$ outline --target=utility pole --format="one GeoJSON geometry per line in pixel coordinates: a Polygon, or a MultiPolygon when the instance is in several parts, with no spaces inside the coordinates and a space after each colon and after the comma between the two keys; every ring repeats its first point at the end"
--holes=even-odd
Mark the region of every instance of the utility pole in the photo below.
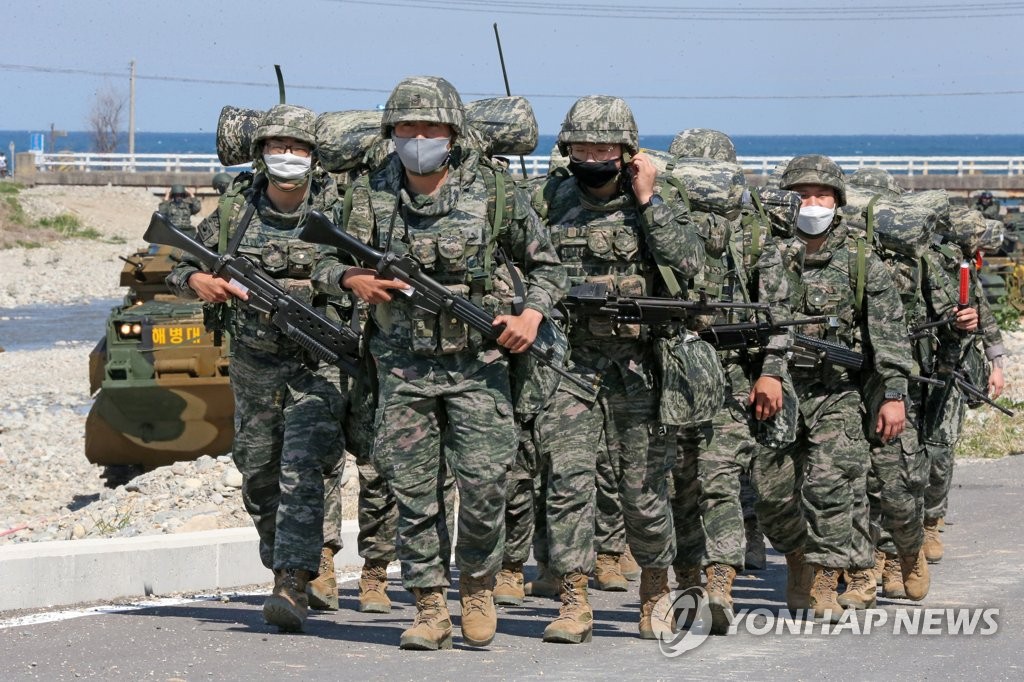
{"type": "Polygon", "coordinates": [[[54,155],[55,151],[55,138],[60,137],[67,137],[67,132],[63,130],[56,130],[54,123],[51,123],[50,130],[49,143],[49,153],[54,155]]]}
{"type": "Polygon", "coordinates": [[[132,166],[134,166],[135,142],[135,60],[130,61],[130,88],[129,111],[128,149],[128,153],[132,158],[132,166]]]}

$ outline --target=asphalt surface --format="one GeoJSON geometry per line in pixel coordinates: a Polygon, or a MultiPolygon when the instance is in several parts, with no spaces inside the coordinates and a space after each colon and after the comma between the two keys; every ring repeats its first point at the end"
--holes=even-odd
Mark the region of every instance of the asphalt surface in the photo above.
{"type": "MultiPolygon", "coordinates": [[[[497,638],[486,650],[463,646],[458,631],[458,589],[449,590],[449,603],[456,627],[455,649],[437,652],[408,652],[397,649],[398,638],[414,616],[410,597],[393,577],[390,592],[395,608],[387,615],[358,614],[353,580],[344,584],[340,611],[313,614],[303,634],[285,635],[262,623],[262,594],[247,594],[73,617],[69,613],[0,614],[0,680],[148,679],[159,680],[512,679],[837,679],[1024,679],[1024,620],[1019,611],[1024,598],[1024,507],[1024,457],[960,463],[955,476],[944,561],[932,567],[932,590],[923,605],[879,599],[879,606],[837,632],[824,633],[822,625],[797,621],[762,635],[767,618],[739,619],[735,635],[707,638],[700,645],[672,658],[658,642],[637,639],[638,602],[635,582],[628,593],[591,592],[596,618],[593,642],[581,645],[544,644],[541,631],[557,612],[556,601],[529,598],[523,607],[500,609],[497,638]],[[950,634],[952,617],[974,617],[975,634],[950,634]],[[908,634],[916,620],[919,634],[908,634]]],[[[763,609],[773,619],[782,605],[786,564],[772,551],[768,569],[739,576],[734,591],[737,609],[763,609]]]]}

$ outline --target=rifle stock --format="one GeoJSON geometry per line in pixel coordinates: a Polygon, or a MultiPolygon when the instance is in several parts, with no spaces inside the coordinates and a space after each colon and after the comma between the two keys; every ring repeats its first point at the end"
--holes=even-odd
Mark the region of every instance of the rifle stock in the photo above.
{"type": "Polygon", "coordinates": [[[163,214],[155,212],[144,235],[147,241],[173,247],[189,253],[214,275],[236,283],[247,291],[248,301],[239,301],[239,305],[267,315],[272,324],[317,360],[336,365],[348,374],[355,375],[358,371],[359,333],[349,327],[332,321],[310,305],[292,296],[275,280],[267,275],[254,263],[245,257],[228,254],[218,254],[174,227],[163,214]]]}
{"type": "MultiPolygon", "coordinates": [[[[418,262],[408,255],[400,256],[390,251],[382,252],[364,243],[340,229],[322,213],[314,210],[308,214],[306,224],[299,236],[302,240],[334,247],[347,254],[363,265],[374,269],[380,277],[399,280],[411,286],[410,295],[415,304],[425,310],[435,313],[443,311],[451,315],[490,340],[496,340],[504,329],[503,325],[494,325],[494,317],[467,299],[456,294],[423,272],[418,262]]],[[[555,349],[542,347],[536,342],[529,347],[528,353],[543,365],[595,396],[598,386],[575,375],[556,364],[553,359],[555,349]]]]}

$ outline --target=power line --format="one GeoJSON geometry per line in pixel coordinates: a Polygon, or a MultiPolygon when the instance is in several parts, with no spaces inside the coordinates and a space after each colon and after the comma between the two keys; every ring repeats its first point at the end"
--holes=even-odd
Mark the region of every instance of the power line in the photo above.
{"type": "MultiPolygon", "coordinates": [[[[923,92],[909,93],[863,93],[786,95],[782,94],[762,95],[741,95],[737,94],[715,95],[652,95],[646,94],[622,95],[625,100],[702,101],[786,101],[931,98],[1015,96],[1024,95],[1024,90],[995,90],[989,91],[923,92]]],[[[208,85],[271,88],[277,88],[271,81],[259,82],[137,74],[135,79],[208,85]]],[[[119,72],[9,64],[0,64],[0,70],[122,78],[127,77],[127,71],[119,72]]],[[[378,88],[343,86],[288,84],[289,90],[301,90],[376,93],[390,94],[392,88],[378,88]]],[[[519,93],[525,97],[539,99],[557,99],[574,100],[584,95],[577,94],[533,93],[519,93]]],[[[504,95],[503,91],[482,92],[462,91],[462,95],[476,97],[494,97],[504,95]]]]}
{"type": "Polygon", "coordinates": [[[572,17],[578,19],[625,19],[685,21],[776,22],[809,22],[891,21],[937,19],[986,19],[1024,16],[1024,3],[1016,2],[979,3],[966,7],[962,3],[944,5],[898,6],[877,5],[856,7],[835,6],[827,7],[818,6],[808,7],[783,6],[763,8],[751,7],[722,8],[718,7],[676,7],[593,4],[544,3],[538,2],[507,2],[480,0],[423,0],[409,1],[393,0],[389,2],[378,0],[332,0],[342,4],[380,6],[462,12],[547,17],[572,17]]]}

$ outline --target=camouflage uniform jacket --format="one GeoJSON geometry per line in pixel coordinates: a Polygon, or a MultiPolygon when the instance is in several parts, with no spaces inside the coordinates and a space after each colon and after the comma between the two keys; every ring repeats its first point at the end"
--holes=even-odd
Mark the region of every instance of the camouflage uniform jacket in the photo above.
{"type": "MultiPolygon", "coordinates": [[[[884,389],[907,394],[908,376],[913,372],[913,363],[907,338],[903,307],[889,271],[874,251],[868,248],[864,275],[865,289],[861,313],[856,309],[857,247],[840,218],[816,253],[808,254],[797,236],[783,241],[781,246],[786,268],[761,269],[761,289],[773,292],[768,300],[778,300],[777,290],[789,287],[788,307],[795,313],[807,316],[829,315],[837,317],[838,327],[827,324],[801,326],[801,333],[837,343],[865,353],[884,389]],[[800,272],[798,285],[779,281],[800,272]]],[[[826,365],[812,369],[826,385],[851,380],[850,374],[840,367],[826,365]]],[[[795,379],[799,375],[808,376],[795,359],[788,362],[795,379]]]]}
{"type": "Polygon", "coordinates": [[[186,198],[174,198],[160,203],[158,210],[177,228],[190,234],[194,233],[194,229],[191,223],[191,216],[197,214],[201,209],[201,201],[196,197],[186,198]]]}
{"type": "MultiPolygon", "coordinates": [[[[256,206],[238,248],[238,255],[247,257],[262,267],[266,274],[276,279],[290,293],[305,301],[321,306],[326,303],[326,297],[313,296],[323,292],[319,285],[325,265],[334,262],[325,258],[334,254],[332,250],[299,240],[303,217],[311,205],[321,211],[337,201],[334,181],[324,173],[317,172],[311,181],[311,198],[295,212],[283,213],[275,209],[264,192],[258,195],[256,206]]],[[[262,314],[246,309],[244,305],[233,305],[234,313],[228,316],[233,341],[267,352],[291,355],[299,353],[298,345],[280,334],[262,314]]],[[[188,285],[188,278],[200,269],[200,264],[187,254],[166,279],[175,294],[194,299],[196,295],[188,285]]],[[[211,249],[219,252],[221,240],[221,212],[219,208],[199,223],[197,239],[211,249]]],[[[228,241],[235,234],[247,204],[240,202],[232,206],[226,237],[228,241]]],[[[232,202],[232,197],[225,194],[221,202],[232,202]]],[[[251,188],[247,197],[252,198],[251,188]]]]}
{"type": "MultiPolygon", "coordinates": [[[[485,174],[505,173],[472,151],[461,154],[455,150],[448,179],[434,196],[412,195],[404,188],[404,168],[396,153],[391,155],[381,168],[356,180],[353,189],[351,212],[344,229],[366,243],[383,250],[388,247],[398,255],[412,254],[428,275],[496,315],[510,313],[513,291],[503,284],[502,272],[493,259],[499,247],[523,271],[526,287],[525,306],[548,316],[567,289],[567,280],[546,232],[521,190],[515,188],[511,179],[503,174],[506,186],[505,219],[493,235],[494,196],[485,174]]],[[[427,314],[399,294],[391,302],[372,306],[370,314],[383,342],[397,349],[428,356],[454,353],[469,348],[498,347],[492,342],[484,342],[477,333],[468,331],[462,323],[427,314]]],[[[340,281],[349,266],[335,259],[323,272],[322,282],[329,293],[342,294],[340,281]]],[[[341,205],[335,205],[335,219],[341,219],[341,205]]]]}
{"type": "MultiPolygon", "coordinates": [[[[663,204],[651,206],[641,213],[635,197],[628,189],[607,201],[598,201],[577,185],[575,177],[559,174],[550,176],[533,195],[534,206],[543,214],[551,232],[551,238],[573,285],[585,282],[605,282],[616,294],[626,297],[667,295],[657,267],[659,263],[670,268],[683,284],[698,275],[705,261],[704,243],[693,223],[685,204],[671,188],[663,204]]],[[[616,325],[600,319],[575,321],[570,330],[570,347],[595,351],[614,359],[626,360],[635,356],[642,338],[639,329],[633,325],[616,325]]]]}

